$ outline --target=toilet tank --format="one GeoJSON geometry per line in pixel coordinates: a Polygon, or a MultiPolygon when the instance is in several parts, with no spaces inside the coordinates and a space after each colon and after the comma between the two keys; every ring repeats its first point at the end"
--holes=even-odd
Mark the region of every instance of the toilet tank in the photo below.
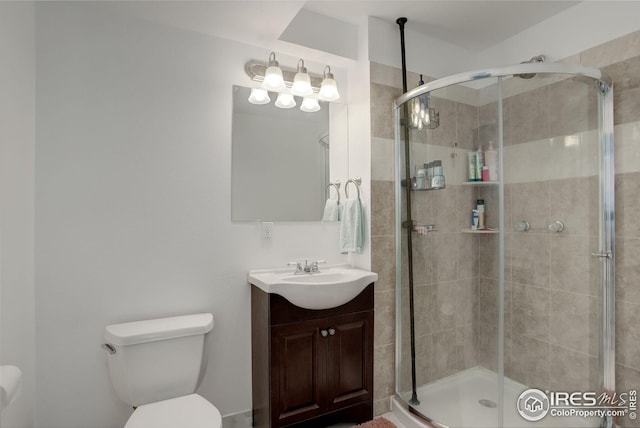
{"type": "Polygon", "coordinates": [[[133,406],[141,405],[191,394],[196,390],[204,373],[207,359],[205,341],[206,334],[214,327],[213,314],[206,313],[124,323],[107,326],[104,331],[105,347],[109,349],[108,363],[111,380],[119,398],[133,406]]]}

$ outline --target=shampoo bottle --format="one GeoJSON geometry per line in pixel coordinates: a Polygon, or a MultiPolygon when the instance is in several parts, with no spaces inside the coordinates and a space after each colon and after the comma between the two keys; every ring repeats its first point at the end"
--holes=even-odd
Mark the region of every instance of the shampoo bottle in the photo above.
{"type": "Polygon", "coordinates": [[[497,151],[493,147],[493,141],[489,141],[489,147],[485,153],[485,161],[488,168],[489,177],[489,181],[498,181],[498,172],[497,168],[498,160],[498,155],[497,151]]]}
{"type": "Polygon", "coordinates": [[[481,145],[479,145],[476,154],[476,168],[475,166],[476,174],[476,181],[482,181],[482,169],[485,164],[485,162],[484,153],[481,145]]]}
{"type": "Polygon", "coordinates": [[[468,152],[468,180],[471,182],[479,181],[478,177],[477,162],[477,152],[470,151],[472,152],[468,152]]]}

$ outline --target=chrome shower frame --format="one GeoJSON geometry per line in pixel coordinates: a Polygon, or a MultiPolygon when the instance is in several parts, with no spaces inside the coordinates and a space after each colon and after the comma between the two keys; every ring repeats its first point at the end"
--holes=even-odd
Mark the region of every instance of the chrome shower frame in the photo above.
{"type": "MultiPolygon", "coordinates": [[[[519,64],[507,67],[486,69],[456,74],[427,83],[408,91],[394,101],[394,118],[396,124],[400,123],[401,109],[405,104],[416,97],[450,86],[488,78],[495,78],[499,84],[499,100],[503,99],[501,92],[503,78],[521,75],[536,74],[561,74],[591,78],[598,89],[598,125],[600,150],[599,167],[599,245],[593,254],[599,261],[600,291],[601,295],[600,310],[600,346],[599,373],[601,390],[612,395],[615,391],[615,255],[614,184],[615,180],[614,159],[613,89],[611,80],[601,70],[574,64],[536,62],[519,64]]],[[[396,240],[396,395],[394,400],[398,400],[402,406],[425,421],[425,426],[443,426],[437,421],[433,421],[412,407],[402,396],[400,391],[402,344],[400,339],[402,328],[402,254],[400,250],[402,245],[402,232],[401,199],[403,191],[400,185],[402,178],[402,137],[396,125],[395,151],[396,161],[395,187],[396,199],[396,222],[395,226],[396,240]]],[[[504,292],[504,248],[500,245],[500,297],[504,292]]],[[[500,163],[500,170],[504,170],[502,166],[502,103],[499,101],[500,163]]],[[[616,425],[610,418],[602,418],[601,427],[609,428],[616,425]]],[[[504,339],[504,320],[499,321],[499,342],[504,339]]],[[[503,356],[498,355],[499,375],[503,375],[504,365],[503,356]]],[[[503,240],[504,226],[501,219],[499,239],[503,240]]],[[[500,303],[500,318],[504,316],[502,297],[500,303]]],[[[499,191],[503,196],[503,180],[501,176],[499,191]]],[[[500,205],[504,204],[501,196],[500,205]]]]}

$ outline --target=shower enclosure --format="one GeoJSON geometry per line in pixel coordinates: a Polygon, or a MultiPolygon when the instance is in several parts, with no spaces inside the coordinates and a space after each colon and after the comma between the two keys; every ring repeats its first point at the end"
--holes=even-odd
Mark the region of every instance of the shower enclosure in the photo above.
{"type": "Polygon", "coordinates": [[[589,392],[598,394],[615,392],[614,376],[615,364],[614,310],[613,95],[608,79],[598,70],[567,64],[526,63],[506,68],[459,74],[427,83],[404,94],[395,101],[396,151],[396,254],[397,260],[396,399],[433,426],[470,427],[551,427],[612,426],[612,418],[559,416],[557,403],[543,401],[553,393],[589,392]],[[490,146],[497,152],[496,177],[480,182],[473,167],[479,147],[486,153],[490,146]],[[442,161],[443,185],[431,187],[420,171],[434,161],[442,161]],[[437,128],[415,122],[420,106],[440,116],[437,128]],[[472,228],[472,213],[483,200],[485,227],[472,228]]]}

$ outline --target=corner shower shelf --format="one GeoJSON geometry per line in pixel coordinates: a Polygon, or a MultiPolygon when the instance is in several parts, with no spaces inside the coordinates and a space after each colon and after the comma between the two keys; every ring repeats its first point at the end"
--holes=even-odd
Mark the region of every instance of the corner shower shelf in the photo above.
{"type": "Polygon", "coordinates": [[[494,185],[499,184],[499,181],[465,181],[467,182],[463,182],[462,185],[474,186],[477,185],[494,185]]]}
{"type": "Polygon", "coordinates": [[[494,234],[499,233],[499,231],[494,229],[484,229],[478,230],[466,229],[462,229],[461,231],[462,233],[481,234],[494,234]]]}

